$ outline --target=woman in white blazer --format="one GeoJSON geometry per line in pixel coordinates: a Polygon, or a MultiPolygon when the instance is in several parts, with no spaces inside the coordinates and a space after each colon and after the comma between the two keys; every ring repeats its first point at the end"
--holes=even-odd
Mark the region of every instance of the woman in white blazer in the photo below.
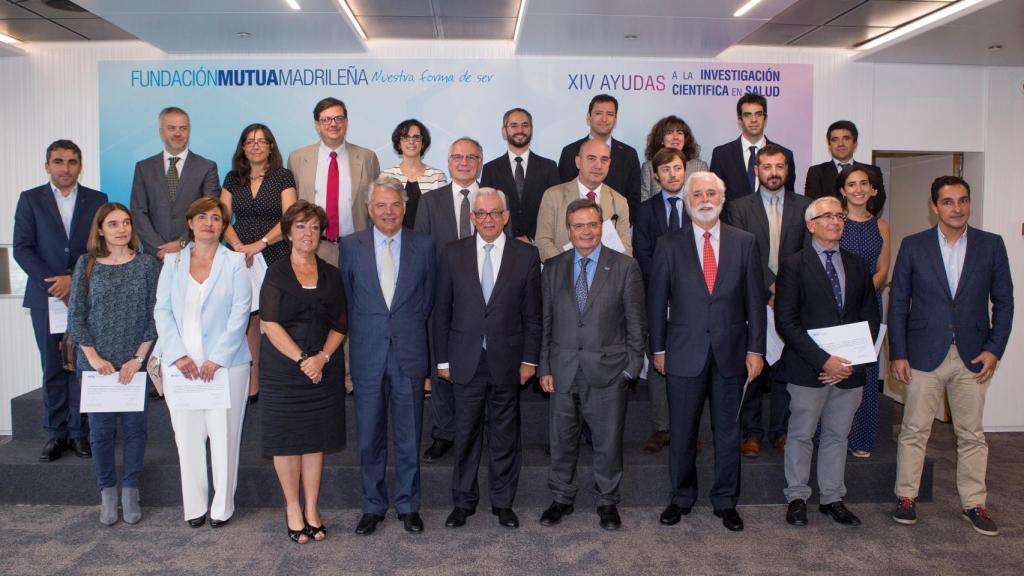
{"type": "Polygon", "coordinates": [[[230,409],[188,410],[174,407],[173,389],[165,389],[180,462],[184,517],[193,528],[202,527],[209,512],[211,527],[218,528],[227,523],[233,514],[239,452],[251,358],[245,339],[251,304],[251,282],[242,254],[233,252],[221,244],[228,216],[226,208],[217,198],[203,197],[193,202],[186,214],[191,242],[178,254],[166,256],[159,280],[154,314],[159,337],[157,346],[166,372],[172,364],[188,379],[211,382],[218,371],[226,371],[229,380],[230,409]],[[206,458],[206,439],[209,438],[214,492],[213,502],[209,504],[206,458]]]}

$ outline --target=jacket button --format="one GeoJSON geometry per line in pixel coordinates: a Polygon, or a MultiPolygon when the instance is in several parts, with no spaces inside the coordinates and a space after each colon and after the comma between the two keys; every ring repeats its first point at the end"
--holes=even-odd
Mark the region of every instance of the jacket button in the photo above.
{"type": "Polygon", "coordinates": [[[67,253],[69,253],[69,248],[64,248],[64,252],[67,253]]]}
{"type": "Polygon", "coordinates": [[[710,334],[710,330],[706,330],[706,334],[710,334]]]}
{"type": "Polygon", "coordinates": [[[579,347],[578,350],[579,351],[583,351],[583,347],[579,347]]]}

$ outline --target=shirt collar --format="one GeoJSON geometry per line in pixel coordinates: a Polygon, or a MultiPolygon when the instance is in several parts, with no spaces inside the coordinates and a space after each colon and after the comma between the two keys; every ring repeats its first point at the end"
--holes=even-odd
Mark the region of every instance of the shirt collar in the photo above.
{"type": "MultiPolygon", "coordinates": [[[[596,263],[600,257],[600,253],[602,249],[602,244],[599,243],[591,253],[587,257],[592,262],[596,263]]],[[[578,264],[583,258],[578,251],[574,247],[574,264],[578,264]]]]}
{"type": "Polygon", "coordinates": [[[507,152],[510,161],[514,166],[516,157],[522,157],[524,164],[529,162],[530,151],[528,148],[524,153],[516,155],[510,148],[507,152]]]}
{"type": "MultiPolygon", "coordinates": [[[[375,225],[373,227],[374,246],[381,245],[388,237],[383,234],[375,225]]],[[[402,231],[401,227],[399,230],[392,238],[396,241],[400,242],[402,231]]]]}
{"type": "MultiPolygon", "coordinates": [[[[612,145],[613,143],[613,137],[611,135],[606,139],[600,141],[604,141],[609,148],[610,151],[613,147],[612,145]]],[[[588,134],[588,138],[592,140],[598,140],[600,139],[594,137],[592,133],[588,134]]]]}
{"type": "Polygon", "coordinates": [[[188,147],[184,151],[176,155],[172,154],[165,149],[163,151],[163,158],[165,163],[169,163],[170,158],[175,157],[179,158],[179,164],[184,163],[189,153],[188,147]]]}
{"type": "Polygon", "coordinates": [[[461,190],[465,189],[470,191],[470,196],[479,189],[479,184],[476,180],[468,186],[464,187],[453,181],[452,182],[452,191],[455,197],[461,196],[461,190]]]}
{"type": "MultiPolygon", "coordinates": [[[[762,199],[764,203],[769,203],[771,198],[773,194],[762,186],[759,185],[759,191],[762,199]]],[[[785,189],[783,188],[775,192],[774,194],[778,199],[780,205],[783,203],[785,195],[785,189]]]]}
{"type": "MultiPolygon", "coordinates": [[[[713,227],[708,230],[711,234],[711,239],[716,241],[720,239],[721,223],[720,218],[713,227]]],[[[701,227],[695,222],[692,224],[695,236],[701,242],[703,242],[703,236],[705,229],[701,227]]]]}
{"type": "Polygon", "coordinates": [[[855,164],[855,160],[851,157],[848,161],[842,161],[833,157],[832,160],[838,171],[841,171],[841,167],[840,164],[853,165],[855,164]]]}
{"type": "Polygon", "coordinates": [[[756,142],[752,142],[748,141],[745,137],[741,135],[741,141],[744,151],[748,150],[750,146],[755,146],[759,150],[764,147],[767,143],[766,137],[762,135],[762,137],[756,142]]]}
{"type": "Polygon", "coordinates": [[[347,142],[343,142],[339,147],[333,149],[329,148],[321,139],[319,147],[319,152],[321,156],[329,156],[331,151],[335,151],[339,157],[347,152],[347,142]]]}
{"type": "MultiPolygon", "coordinates": [[[[683,200],[682,190],[674,195],[670,193],[663,188],[661,194],[664,202],[668,203],[669,199],[673,198],[677,198],[681,201],[683,200]]],[[[677,205],[679,211],[685,209],[681,202],[677,205]]]]}
{"type": "MultiPolygon", "coordinates": [[[[505,245],[506,236],[503,231],[496,239],[489,243],[494,245],[498,250],[503,250],[505,245]]],[[[477,250],[483,250],[484,246],[488,244],[478,233],[475,234],[477,250]]]]}
{"type": "MultiPolygon", "coordinates": [[[[949,245],[945,236],[943,235],[940,227],[936,226],[937,233],[940,244],[940,246],[949,247],[954,247],[949,245]]],[[[966,242],[966,238],[967,232],[969,227],[965,227],[963,232],[954,244],[954,246],[966,242]]]]}
{"type": "MultiPolygon", "coordinates": [[[[50,186],[53,193],[58,197],[62,199],[66,199],[63,194],[51,181],[50,186]]],[[[74,198],[77,193],[80,185],[76,182],[67,198],[67,199],[74,198]]]]}
{"type": "MultiPolygon", "coordinates": [[[[587,188],[577,177],[578,190],[581,198],[585,198],[587,193],[591,189],[587,188]]],[[[603,183],[592,190],[600,196],[601,191],[603,184],[603,183]]]]}
{"type": "Polygon", "coordinates": [[[840,250],[838,245],[834,248],[827,248],[812,238],[812,246],[818,255],[822,255],[825,251],[830,250],[836,253],[840,250]]]}

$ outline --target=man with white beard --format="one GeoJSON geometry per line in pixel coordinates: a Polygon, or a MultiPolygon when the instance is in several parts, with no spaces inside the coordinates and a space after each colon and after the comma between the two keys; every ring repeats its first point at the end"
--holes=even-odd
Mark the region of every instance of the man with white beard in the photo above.
{"type": "Polygon", "coordinates": [[[761,261],[755,236],[719,221],[726,193],[724,182],[712,172],[694,172],[683,186],[684,204],[691,219],[677,232],[663,236],[658,242],[653,259],[647,300],[651,351],[655,369],[666,375],[670,418],[670,502],[659,518],[663,525],[673,525],[690,512],[697,497],[696,447],[702,409],[706,399],[710,398],[710,415],[714,432],[715,477],[710,493],[714,513],[730,531],[743,530],[743,522],[735,509],[739,497],[740,429],[737,417],[745,384],[756,378],[763,368],[766,339],[766,299],[761,261]]]}

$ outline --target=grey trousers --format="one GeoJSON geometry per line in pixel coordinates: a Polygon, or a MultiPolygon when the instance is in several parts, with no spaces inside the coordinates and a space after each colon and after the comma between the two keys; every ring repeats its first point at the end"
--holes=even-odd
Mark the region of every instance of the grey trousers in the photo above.
{"type": "Polygon", "coordinates": [[[666,384],[666,377],[658,372],[651,361],[648,367],[647,376],[646,378],[649,394],[652,427],[654,431],[660,431],[667,432],[669,429],[669,409],[666,384]]]}
{"type": "Polygon", "coordinates": [[[844,478],[847,453],[847,439],[863,394],[863,388],[842,389],[827,385],[819,388],[800,386],[790,383],[787,387],[790,397],[790,416],[784,460],[784,467],[787,484],[784,494],[788,502],[798,499],[808,500],[813,490],[808,486],[813,449],[813,435],[820,419],[821,427],[818,445],[817,476],[820,504],[827,504],[842,500],[846,493],[844,478]]]}
{"type": "Polygon", "coordinates": [[[582,421],[586,421],[592,432],[593,450],[593,479],[598,505],[615,505],[620,501],[619,489],[623,472],[622,446],[626,407],[626,380],[623,374],[610,386],[600,388],[592,387],[579,371],[570,391],[566,392],[557,391],[550,396],[549,413],[551,464],[548,483],[556,503],[572,504],[578,491],[577,467],[582,421]]]}

